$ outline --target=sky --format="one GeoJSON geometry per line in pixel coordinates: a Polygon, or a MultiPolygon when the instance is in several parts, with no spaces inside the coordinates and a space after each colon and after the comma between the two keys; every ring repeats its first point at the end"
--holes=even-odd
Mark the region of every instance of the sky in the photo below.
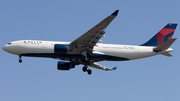
{"type": "MultiPolygon", "coordinates": [[[[175,50],[171,53],[174,57],[168,57],[160,55],[142,59],[129,61],[104,61],[99,63],[107,67],[117,67],[117,71],[104,71],[92,68],[92,75],[82,72],[83,65],[76,66],[76,68],[69,71],[61,71],[57,70],[57,63],[59,60],[47,58],[22,57],[23,63],[18,63],[18,56],[6,52],[0,49],[0,101],[82,101],[159,101],[180,101],[180,68],[179,53],[180,49],[179,44],[179,39],[177,39],[171,47],[175,50]]],[[[178,0],[88,0],[11,0],[0,0],[0,33],[1,37],[0,44],[1,47],[9,42],[19,40],[30,40],[65,41],[71,42],[83,34],[116,10],[120,10],[118,15],[105,30],[105,38],[101,38],[102,43],[118,44],[137,45],[143,44],[156,34],[159,31],[168,23],[180,23],[180,1],[178,0]]],[[[176,38],[180,38],[180,28],[178,25],[173,37],[176,38]]]]}

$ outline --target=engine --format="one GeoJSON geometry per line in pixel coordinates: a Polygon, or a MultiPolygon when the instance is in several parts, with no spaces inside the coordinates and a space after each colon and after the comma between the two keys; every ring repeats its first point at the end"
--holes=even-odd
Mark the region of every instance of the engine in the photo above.
{"type": "Polygon", "coordinates": [[[68,70],[72,68],[75,68],[75,65],[73,63],[69,62],[62,61],[58,61],[57,65],[57,69],[60,70],[68,70]]]}
{"type": "Polygon", "coordinates": [[[54,47],[54,51],[55,53],[66,54],[68,52],[73,50],[74,49],[70,46],[62,44],[55,44],[54,47]]]}

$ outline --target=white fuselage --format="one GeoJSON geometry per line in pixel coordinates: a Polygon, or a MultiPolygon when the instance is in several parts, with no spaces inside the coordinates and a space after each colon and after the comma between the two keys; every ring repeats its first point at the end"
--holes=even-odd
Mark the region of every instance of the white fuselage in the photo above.
{"type": "MultiPolygon", "coordinates": [[[[157,53],[153,51],[153,47],[154,48],[156,47],[139,46],[127,45],[107,44],[96,44],[96,45],[93,50],[93,53],[95,53],[109,56],[120,57],[126,58],[130,60],[138,59],[147,57],[152,56],[163,53],[157,53]]],[[[25,54],[31,54],[36,53],[34,54],[49,53],[54,53],[54,45],[57,44],[63,44],[67,45],[71,43],[70,42],[66,42],[48,41],[30,40],[18,40],[20,41],[15,41],[11,42],[4,46],[3,45],[3,50],[7,51],[8,52],[16,55],[25,54]]],[[[167,52],[174,51],[170,48],[163,52],[167,52]]]]}

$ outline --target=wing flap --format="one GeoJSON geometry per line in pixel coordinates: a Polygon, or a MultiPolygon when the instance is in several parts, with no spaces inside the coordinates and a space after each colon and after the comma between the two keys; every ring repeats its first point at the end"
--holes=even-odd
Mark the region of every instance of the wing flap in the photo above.
{"type": "Polygon", "coordinates": [[[117,67],[112,68],[108,68],[99,64],[94,62],[94,63],[89,65],[89,66],[94,68],[103,70],[108,71],[116,70],[117,67]]]}

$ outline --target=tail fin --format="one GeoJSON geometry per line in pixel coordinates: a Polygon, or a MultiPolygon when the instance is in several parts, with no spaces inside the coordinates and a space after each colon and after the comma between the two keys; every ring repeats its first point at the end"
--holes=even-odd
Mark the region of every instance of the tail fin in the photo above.
{"type": "Polygon", "coordinates": [[[162,29],[154,36],[148,41],[145,43],[140,46],[158,46],[170,39],[171,39],[177,26],[177,24],[170,23],[168,24],[162,29]]]}

